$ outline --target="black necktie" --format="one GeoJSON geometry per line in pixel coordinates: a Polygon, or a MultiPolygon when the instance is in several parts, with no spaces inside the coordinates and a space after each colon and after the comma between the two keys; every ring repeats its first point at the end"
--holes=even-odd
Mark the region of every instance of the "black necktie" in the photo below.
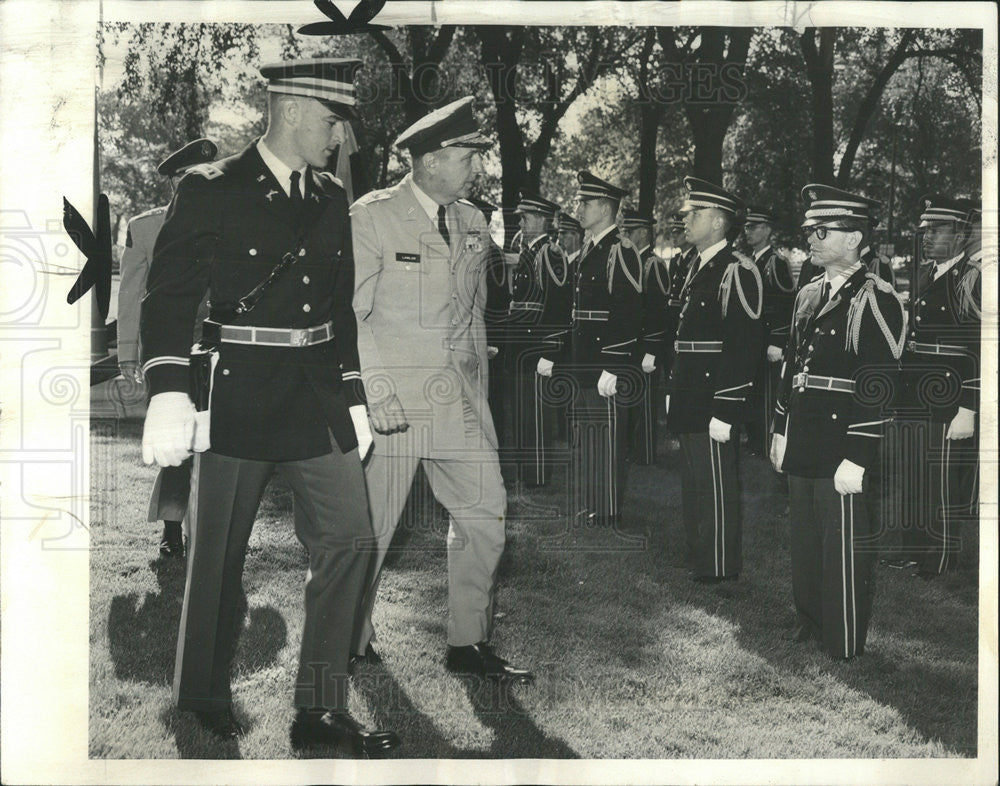
{"type": "Polygon", "coordinates": [[[820,301],[819,302],[818,309],[822,309],[829,300],[831,289],[831,283],[829,280],[825,280],[822,288],[820,301]]]}
{"type": "Polygon", "coordinates": [[[301,173],[296,170],[291,172],[290,177],[290,199],[292,207],[294,219],[298,225],[301,223],[303,215],[303,208],[304,202],[299,184],[300,184],[301,173]]]}
{"type": "Polygon", "coordinates": [[[450,249],[450,235],[447,227],[446,214],[446,209],[445,205],[439,205],[437,213],[438,223],[438,230],[441,235],[450,249]]]}

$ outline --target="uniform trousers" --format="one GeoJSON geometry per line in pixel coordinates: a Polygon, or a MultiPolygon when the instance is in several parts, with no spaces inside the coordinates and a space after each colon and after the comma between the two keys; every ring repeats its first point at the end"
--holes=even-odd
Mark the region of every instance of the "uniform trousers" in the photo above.
{"type": "Polygon", "coordinates": [[[661,369],[657,366],[652,373],[643,373],[641,380],[641,399],[629,409],[630,417],[629,431],[630,453],[632,460],[639,464],[648,465],[655,463],[658,434],[658,422],[663,398],[661,381],[662,375],[661,369]]]}
{"type": "Polygon", "coordinates": [[[698,577],[736,577],[742,568],[742,518],[738,452],[735,428],[729,442],[721,443],[712,440],[707,432],[678,434],[682,455],[682,511],[685,526],[688,568],[698,577]]]}
{"type": "Polygon", "coordinates": [[[559,350],[558,342],[528,344],[511,342],[507,350],[510,354],[504,372],[503,380],[507,422],[505,429],[508,435],[505,445],[505,462],[516,466],[519,479],[533,486],[547,485],[551,476],[552,450],[557,424],[558,410],[551,402],[551,379],[536,374],[538,359],[546,356],[553,357],[559,350]]]}
{"type": "Polygon", "coordinates": [[[840,495],[836,490],[832,478],[808,478],[790,475],[790,546],[793,595],[798,621],[831,657],[847,658],[863,654],[874,594],[873,568],[878,554],[877,535],[868,514],[869,508],[865,498],[871,491],[866,478],[861,494],[840,495]]]}
{"type": "Polygon", "coordinates": [[[166,521],[182,521],[186,517],[190,492],[193,458],[189,458],[177,467],[170,466],[160,468],[154,483],[149,502],[147,520],[151,522],[166,521]]]}
{"type": "Polygon", "coordinates": [[[751,392],[747,399],[746,428],[748,449],[753,453],[764,456],[769,455],[770,443],[770,433],[778,380],[780,373],[780,363],[771,363],[764,357],[758,369],[751,392]]]}
{"type": "Polygon", "coordinates": [[[380,581],[383,564],[409,493],[417,468],[422,465],[433,494],[449,513],[448,548],[448,613],[447,644],[454,646],[465,646],[487,641],[491,632],[493,596],[498,565],[505,545],[506,496],[496,451],[481,447],[483,438],[477,417],[466,402],[464,409],[467,442],[471,446],[467,453],[454,458],[435,458],[412,455],[372,455],[364,471],[376,544],[363,602],[361,625],[354,643],[354,652],[362,654],[375,634],[371,617],[380,581]]]}
{"type": "Polygon", "coordinates": [[[619,405],[617,396],[603,397],[597,392],[596,385],[576,390],[570,418],[571,462],[570,492],[574,503],[571,515],[588,513],[603,517],[617,516],[620,512],[627,482],[627,408],[619,405]]]}
{"type": "Polygon", "coordinates": [[[294,699],[295,706],[346,709],[347,667],[351,637],[359,621],[359,610],[370,553],[367,547],[372,537],[362,468],[356,448],[343,455],[335,446],[332,452],[315,458],[281,462],[254,461],[223,456],[210,451],[196,455],[189,517],[191,532],[188,555],[188,567],[175,666],[174,691],[180,710],[220,710],[232,704],[230,673],[241,621],[238,611],[242,593],[242,576],[248,540],[265,487],[274,471],[281,474],[292,489],[295,512],[295,533],[308,552],[309,567],[305,583],[305,618],[294,699]]]}
{"type": "Polygon", "coordinates": [[[896,461],[893,469],[895,492],[900,503],[900,521],[904,554],[917,561],[921,571],[938,574],[956,568],[961,548],[960,526],[963,521],[976,521],[978,490],[978,435],[962,440],[947,440],[946,435],[950,424],[911,420],[894,424],[901,443],[903,457],[913,457],[908,461],[896,461]]]}

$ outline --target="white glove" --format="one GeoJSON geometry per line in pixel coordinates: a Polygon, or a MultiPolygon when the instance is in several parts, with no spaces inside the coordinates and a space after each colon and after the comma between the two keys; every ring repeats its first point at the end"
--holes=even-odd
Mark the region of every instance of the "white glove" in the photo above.
{"type": "Polygon", "coordinates": [[[499,348],[495,346],[489,345],[487,347],[487,355],[488,359],[492,359],[496,357],[499,352],[499,348]]]}
{"type": "Polygon", "coordinates": [[[536,368],[536,373],[545,377],[552,377],[554,363],[544,358],[539,358],[536,368]]]}
{"type": "Polygon", "coordinates": [[[775,471],[782,472],[782,467],[786,444],[786,439],[784,435],[775,433],[772,438],[770,453],[770,459],[775,471]]]}
{"type": "Polygon", "coordinates": [[[617,376],[602,369],[602,373],[597,384],[597,389],[600,395],[607,398],[616,394],[616,388],[617,376]]]}
{"type": "Polygon", "coordinates": [[[652,373],[656,368],[655,362],[656,357],[646,352],[642,361],[642,370],[646,373],[652,373]]]}
{"type": "Polygon", "coordinates": [[[358,452],[359,458],[363,461],[366,457],[373,443],[373,438],[369,423],[366,405],[355,405],[348,408],[354,427],[358,444],[358,452]]]}
{"type": "Polygon", "coordinates": [[[767,360],[770,362],[781,362],[783,355],[783,351],[778,347],[774,345],[769,345],[767,348],[767,360]]]}
{"type": "Polygon", "coordinates": [[[959,407],[958,411],[951,422],[946,434],[946,439],[953,440],[967,439],[973,436],[975,425],[975,412],[969,409],[963,407],[959,407]]]}
{"type": "Polygon", "coordinates": [[[151,464],[155,462],[159,467],[178,466],[191,455],[195,428],[195,406],[186,392],[163,392],[151,397],[145,418],[142,442],[142,456],[144,463],[151,464]]]}
{"type": "Polygon", "coordinates": [[[842,495],[853,494],[857,494],[862,492],[862,487],[864,468],[844,458],[839,465],[834,477],[834,483],[836,491],[842,495]]]}
{"type": "Polygon", "coordinates": [[[725,443],[730,440],[731,432],[731,425],[713,417],[709,424],[709,434],[712,440],[721,443],[725,443]]]}
{"type": "Polygon", "coordinates": [[[670,398],[671,398],[670,394],[666,394],[665,397],[665,412],[669,414],[670,406],[670,398]]]}

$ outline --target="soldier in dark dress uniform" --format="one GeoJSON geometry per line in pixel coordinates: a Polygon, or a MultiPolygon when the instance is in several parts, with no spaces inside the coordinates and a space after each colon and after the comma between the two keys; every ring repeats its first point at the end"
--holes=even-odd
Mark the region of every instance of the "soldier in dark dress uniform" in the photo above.
{"type": "Polygon", "coordinates": [[[754,392],[748,399],[750,410],[747,421],[748,447],[755,455],[768,456],[770,441],[770,431],[782,356],[789,332],[796,285],[787,262],[772,246],[772,238],[777,225],[776,217],[768,210],[751,205],[747,211],[743,232],[761,276],[764,288],[762,317],[764,324],[764,340],[754,392]]]}
{"type": "MultiPolygon", "coordinates": [[[[487,237],[488,253],[486,263],[486,304],[484,317],[487,337],[489,374],[488,399],[496,430],[499,435],[502,431],[502,425],[505,409],[502,380],[502,351],[505,344],[504,325],[508,314],[511,295],[508,267],[505,263],[504,254],[491,237],[487,237]]],[[[469,196],[468,201],[480,210],[488,226],[497,207],[488,201],[469,196]]]]}
{"type": "MultiPolygon", "coordinates": [[[[685,237],[684,213],[676,212],[671,217],[669,230],[672,244],[677,250],[669,261],[669,292],[667,305],[666,330],[663,341],[668,356],[663,365],[664,375],[665,411],[669,411],[671,391],[671,372],[675,359],[674,345],[681,310],[683,289],[691,269],[691,263],[697,254],[697,250],[685,237]]],[[[674,440],[672,449],[676,449],[676,440],[674,440]]]]}
{"type": "Polygon", "coordinates": [[[874,591],[872,569],[877,552],[877,526],[864,499],[870,492],[869,473],[878,469],[880,444],[890,396],[897,380],[906,320],[902,304],[891,285],[869,271],[859,259],[867,237],[872,201],[829,186],[814,184],[802,189],[807,206],[804,225],[814,262],[825,273],[803,288],[797,296],[790,338],[787,344],[775,416],[771,456],[775,468],[789,474],[792,586],[798,625],[787,637],[800,642],[814,637],[831,657],[847,659],[863,653],[874,591]]]}
{"type": "Polygon", "coordinates": [[[672,347],[667,347],[668,307],[670,280],[667,262],[654,254],[652,246],[655,221],[652,217],[642,216],[636,210],[626,209],[623,213],[622,227],[628,234],[629,239],[638,250],[643,266],[643,290],[640,346],[637,355],[640,361],[642,388],[642,399],[630,411],[633,422],[630,428],[630,451],[632,460],[641,464],[648,465],[655,462],[660,404],[663,400],[661,390],[662,370],[668,365],[672,347]]]}
{"type": "Polygon", "coordinates": [[[503,324],[506,345],[503,367],[504,397],[508,403],[505,432],[513,437],[511,445],[520,480],[531,486],[543,486],[549,481],[552,440],[555,424],[547,421],[552,412],[545,403],[548,380],[535,373],[539,356],[559,354],[567,329],[564,303],[571,291],[563,252],[553,238],[555,217],[560,206],[536,194],[522,193],[517,209],[520,214],[521,246],[517,264],[510,272],[511,297],[508,315],[503,324]]]}
{"type": "Polygon", "coordinates": [[[762,286],[760,272],[750,259],[734,251],[726,238],[732,222],[745,206],[739,198],[713,183],[687,176],[688,199],[683,207],[687,237],[697,249],[682,296],[682,307],[675,345],[676,358],[672,372],[672,393],[668,415],[669,428],[679,436],[683,454],[682,489],[688,563],[693,581],[714,582],[737,578],[742,566],[742,519],[738,465],[738,428],[745,415],[747,397],[752,390],[762,336],[762,286]]]}
{"type": "MultiPolygon", "coordinates": [[[[145,290],[156,239],[166,217],[167,206],[161,206],[142,213],[129,221],[125,245],[120,260],[121,277],[118,298],[118,360],[121,373],[124,378],[140,385],[144,384],[140,361],[140,306],[145,290]]],[[[147,517],[149,522],[164,521],[159,547],[159,555],[170,558],[183,558],[185,553],[182,526],[187,513],[192,463],[189,458],[180,467],[160,467],[151,493],[147,517]]],[[[190,142],[172,153],[158,166],[157,172],[170,179],[172,190],[176,182],[189,168],[215,160],[218,152],[217,145],[210,139],[202,138],[190,142]]],[[[195,340],[200,338],[201,324],[207,316],[207,302],[202,302],[195,323],[195,340]]]]}
{"type": "MultiPolygon", "coordinates": [[[[567,285],[565,289],[565,297],[558,299],[560,312],[554,316],[554,322],[565,325],[566,332],[564,341],[568,341],[569,331],[572,326],[572,315],[576,272],[582,247],[584,231],[578,220],[562,210],[557,217],[557,240],[567,264],[567,285]]],[[[555,440],[562,442],[567,442],[569,406],[572,398],[572,392],[569,386],[547,385],[547,391],[549,395],[547,401],[552,413],[549,419],[555,423],[555,440]]]]}
{"type": "Polygon", "coordinates": [[[260,69],[268,84],[268,128],[265,136],[234,156],[193,169],[182,179],[157,241],[141,318],[144,370],[151,392],[143,439],[143,460],[176,467],[195,450],[189,560],[176,663],[175,695],[180,709],[194,711],[202,724],[219,737],[234,738],[243,732],[232,711],[230,675],[240,621],[238,612],[247,543],[264,489],[275,470],[284,476],[294,495],[296,533],[308,551],[304,628],[294,702],[298,710],[291,732],[292,747],[349,742],[359,753],[378,754],[399,744],[395,734],[364,729],[347,712],[347,670],[351,635],[357,623],[370,552],[357,546],[372,536],[360,458],[372,444],[360,374],[356,323],[352,304],[354,272],[346,193],[332,176],[319,172],[337,142],[332,133],[338,121],[353,114],[356,60],[326,59],[277,63],[260,69]],[[189,355],[197,306],[210,289],[212,307],[203,335],[218,344],[209,423],[197,416],[189,392],[189,355]]]}
{"type": "Polygon", "coordinates": [[[574,499],[570,513],[578,523],[594,522],[617,527],[626,483],[626,412],[617,397],[634,400],[639,387],[636,357],[641,327],[641,262],[635,246],[620,237],[615,223],[620,203],[627,192],[585,171],[578,172],[579,221],[588,235],[576,270],[573,322],[568,351],[552,359],[544,356],[538,362],[538,373],[551,376],[555,361],[559,372],[568,374],[576,390],[572,410],[572,467],[571,492],[574,499]]]}
{"type": "Polygon", "coordinates": [[[895,462],[893,475],[907,478],[897,484],[901,497],[904,553],[902,568],[916,562],[920,576],[932,578],[955,567],[960,549],[959,522],[974,519],[978,462],[977,415],[979,410],[981,297],[980,272],[981,250],[976,243],[981,219],[978,202],[930,194],[921,200],[920,227],[923,255],[930,262],[920,269],[911,294],[909,330],[902,358],[902,382],[896,405],[898,431],[906,436],[900,442],[908,448],[895,462]]]}

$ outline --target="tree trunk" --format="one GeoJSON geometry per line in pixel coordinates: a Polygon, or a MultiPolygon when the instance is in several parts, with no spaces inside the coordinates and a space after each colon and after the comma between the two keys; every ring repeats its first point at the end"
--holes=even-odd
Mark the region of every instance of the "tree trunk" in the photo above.
{"type": "Polygon", "coordinates": [[[639,194],[638,209],[641,215],[650,215],[656,203],[656,185],[658,169],[656,155],[658,131],[663,111],[663,105],[645,100],[640,106],[639,184],[639,194]]]}
{"type": "Polygon", "coordinates": [[[516,116],[517,67],[521,49],[521,33],[516,29],[511,32],[511,39],[507,37],[507,28],[498,26],[478,26],[477,33],[481,42],[482,62],[485,68],[496,108],[496,124],[502,173],[502,202],[506,236],[510,238],[516,230],[517,218],[513,211],[517,203],[519,190],[526,186],[527,165],[522,132],[516,116]]]}
{"type": "Polygon", "coordinates": [[[907,57],[907,48],[915,35],[915,30],[907,30],[888,60],[879,73],[859,105],[858,113],[839,168],[837,178],[837,186],[845,188],[850,184],[850,175],[857,152],[868,124],[890,79],[907,57]]]}
{"type": "Polygon", "coordinates": [[[834,151],[832,86],[833,78],[833,55],[835,39],[835,30],[831,28],[823,28],[819,31],[820,43],[818,50],[815,41],[817,29],[811,27],[800,37],[800,43],[806,63],[807,73],[812,90],[811,105],[813,144],[813,164],[812,169],[814,181],[829,184],[834,183],[833,156],[834,151]]]}

